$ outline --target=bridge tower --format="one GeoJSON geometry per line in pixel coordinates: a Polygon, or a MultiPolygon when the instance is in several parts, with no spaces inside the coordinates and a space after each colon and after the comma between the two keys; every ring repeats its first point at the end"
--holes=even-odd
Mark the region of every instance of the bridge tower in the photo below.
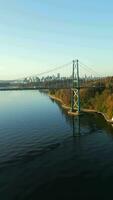
{"type": "Polygon", "coordinates": [[[79,61],[77,60],[73,60],[73,64],[72,75],[72,81],[71,96],[71,112],[76,111],[77,111],[79,115],[80,111],[80,86],[79,71],[79,61]]]}

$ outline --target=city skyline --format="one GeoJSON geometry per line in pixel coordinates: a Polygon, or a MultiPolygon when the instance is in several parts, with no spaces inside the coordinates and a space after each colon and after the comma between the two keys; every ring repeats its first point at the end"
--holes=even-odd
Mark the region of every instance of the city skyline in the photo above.
{"type": "Polygon", "coordinates": [[[113,17],[112,8],[113,4],[112,0],[104,1],[104,5],[102,0],[98,1],[91,2],[87,0],[85,2],[81,1],[75,1],[73,0],[65,2],[64,0],[55,2],[48,0],[44,2],[40,0],[38,2],[34,1],[28,1],[24,0],[16,1],[12,0],[9,2],[8,0],[4,0],[4,1],[0,3],[0,15],[1,19],[0,36],[0,80],[20,78],[24,76],[31,76],[38,73],[48,70],[65,63],[76,58],[80,59],[82,61],[87,65],[92,66],[93,69],[99,73],[109,75],[113,74],[112,72],[113,66],[113,60],[112,56],[113,46],[113,29],[112,25],[113,17]]]}

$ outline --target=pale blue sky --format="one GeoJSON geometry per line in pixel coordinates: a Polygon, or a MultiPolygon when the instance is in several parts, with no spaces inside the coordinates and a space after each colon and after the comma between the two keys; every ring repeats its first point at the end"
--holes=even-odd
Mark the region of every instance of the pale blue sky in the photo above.
{"type": "Polygon", "coordinates": [[[90,66],[90,64],[94,66],[94,69],[100,73],[107,74],[113,74],[113,0],[97,0],[93,1],[89,0],[0,0],[0,79],[11,79],[26,76],[44,71],[51,68],[51,66],[57,66],[60,64],[66,63],[74,58],[78,58],[84,63],[90,66]]]}

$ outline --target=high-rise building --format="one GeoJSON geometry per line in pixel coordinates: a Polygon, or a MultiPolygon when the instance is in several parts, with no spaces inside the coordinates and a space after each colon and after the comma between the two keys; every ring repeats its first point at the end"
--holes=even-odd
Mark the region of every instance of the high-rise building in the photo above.
{"type": "Polygon", "coordinates": [[[57,78],[59,81],[60,77],[60,73],[57,74],[57,78]]]}

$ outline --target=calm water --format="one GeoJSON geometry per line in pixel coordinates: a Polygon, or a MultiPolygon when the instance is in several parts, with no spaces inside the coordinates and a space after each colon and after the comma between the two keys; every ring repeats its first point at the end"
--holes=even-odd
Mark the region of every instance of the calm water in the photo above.
{"type": "Polygon", "coordinates": [[[101,116],[94,114],[83,115],[78,118],[74,118],[70,117],[62,110],[58,104],[53,101],[46,95],[37,91],[9,91],[9,92],[0,92],[0,200],[24,200],[45,199],[49,198],[53,199],[58,199],[61,197],[67,199],[82,199],[86,197],[90,199],[98,199],[102,198],[113,199],[113,127],[107,124],[101,116]]]}

